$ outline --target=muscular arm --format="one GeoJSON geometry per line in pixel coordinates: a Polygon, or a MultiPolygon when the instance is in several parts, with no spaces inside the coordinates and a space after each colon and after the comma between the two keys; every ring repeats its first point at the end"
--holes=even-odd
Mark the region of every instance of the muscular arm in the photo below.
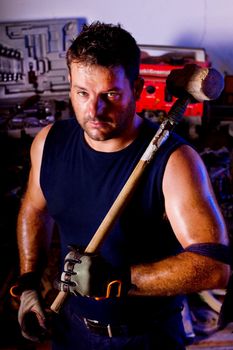
{"type": "MultiPolygon", "coordinates": [[[[187,146],[183,146],[172,154],[167,164],[164,175],[163,184],[163,190],[165,201],[165,206],[166,214],[176,236],[183,248],[195,243],[205,243],[210,242],[228,244],[228,238],[223,218],[215,198],[206,169],[198,154],[194,150],[187,146]]],[[[195,292],[202,290],[225,287],[229,277],[230,267],[211,258],[202,256],[198,254],[189,252],[184,252],[177,255],[152,264],[146,264],[132,267],[131,275],[131,279],[136,288],[131,294],[142,295],[146,295],[165,296],[195,292]]]]}
{"type": "Polygon", "coordinates": [[[35,138],[32,144],[31,151],[31,167],[26,192],[22,199],[21,207],[19,212],[17,224],[17,235],[20,263],[20,272],[21,274],[34,271],[41,272],[46,262],[46,258],[51,238],[53,222],[50,216],[47,214],[46,201],[41,190],[39,181],[40,175],[40,169],[44,142],[50,127],[50,126],[43,129],[35,138]]]}

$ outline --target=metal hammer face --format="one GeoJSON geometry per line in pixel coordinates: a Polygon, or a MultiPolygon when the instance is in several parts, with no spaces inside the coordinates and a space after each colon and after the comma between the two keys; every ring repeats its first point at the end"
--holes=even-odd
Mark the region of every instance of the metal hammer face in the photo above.
{"type": "Polygon", "coordinates": [[[220,72],[213,68],[201,67],[195,64],[187,64],[181,69],[175,69],[171,71],[167,78],[166,82],[168,91],[174,96],[179,98],[188,97],[194,102],[202,102],[208,100],[217,99],[220,95],[224,87],[224,79],[220,72]]]}

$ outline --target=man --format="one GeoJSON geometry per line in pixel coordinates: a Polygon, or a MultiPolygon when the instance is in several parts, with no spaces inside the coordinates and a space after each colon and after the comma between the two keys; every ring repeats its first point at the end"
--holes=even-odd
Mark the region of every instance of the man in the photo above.
{"type": "Polygon", "coordinates": [[[85,254],[84,250],[103,219],[155,133],[157,126],[137,116],[135,106],[143,87],[143,82],[139,75],[140,51],[133,37],[121,27],[97,22],[85,27],[72,44],[67,54],[70,86],[70,97],[76,118],[60,121],[43,129],[35,138],[31,150],[31,169],[27,189],[23,199],[18,220],[18,236],[21,276],[19,284],[22,292],[19,313],[19,322],[24,336],[34,340],[39,339],[28,327],[27,317],[33,310],[42,329],[46,329],[45,318],[39,296],[39,281],[50,240],[52,217],[57,223],[60,233],[62,259],[65,263],[59,288],[70,293],[54,323],[53,349],[141,349],[184,349],[184,334],[181,315],[182,305],[182,295],[200,290],[225,287],[229,277],[229,267],[222,257],[228,244],[227,232],[205,168],[198,154],[180,138],[174,134],[162,145],[141,180],[131,200],[105,240],[97,254],[85,254]],[[105,297],[109,282],[118,280],[118,288],[110,289],[110,297],[105,297]]]}

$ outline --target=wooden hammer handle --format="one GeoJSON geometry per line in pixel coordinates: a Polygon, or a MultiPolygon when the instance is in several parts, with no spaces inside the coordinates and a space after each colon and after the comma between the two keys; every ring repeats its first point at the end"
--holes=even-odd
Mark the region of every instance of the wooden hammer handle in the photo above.
{"type": "MultiPolygon", "coordinates": [[[[117,197],[97,230],[85,250],[86,253],[92,253],[97,251],[105,238],[106,238],[116,220],[121,214],[131,197],[146,167],[154,157],[154,156],[158,149],[169,136],[170,132],[181,118],[190,99],[180,100],[180,99],[175,102],[172,108],[167,120],[162,123],[146,149],[133,171],[117,197]]],[[[68,294],[67,292],[60,291],[51,306],[51,310],[58,313],[68,294]]]]}

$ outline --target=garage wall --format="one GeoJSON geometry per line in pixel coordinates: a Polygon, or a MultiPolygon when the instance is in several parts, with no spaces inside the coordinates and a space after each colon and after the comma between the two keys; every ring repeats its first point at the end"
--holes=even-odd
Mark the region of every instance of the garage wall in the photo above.
{"type": "Polygon", "coordinates": [[[203,47],[207,50],[210,60],[215,67],[224,73],[233,74],[233,23],[232,19],[233,9],[233,0],[164,0],[119,0],[117,1],[105,0],[15,0],[0,0],[0,22],[9,21],[71,17],[85,17],[89,23],[95,20],[99,20],[107,22],[120,23],[134,35],[139,44],[169,45],[176,46],[203,47]]]}

